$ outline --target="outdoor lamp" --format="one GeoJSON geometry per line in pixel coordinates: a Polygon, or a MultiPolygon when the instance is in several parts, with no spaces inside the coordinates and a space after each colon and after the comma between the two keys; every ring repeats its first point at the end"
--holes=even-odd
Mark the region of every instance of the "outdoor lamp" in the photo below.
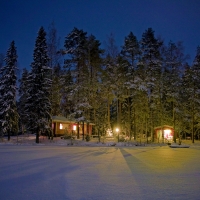
{"type": "Polygon", "coordinates": [[[118,135],[118,143],[119,141],[119,128],[116,128],[116,131],[118,135]]]}

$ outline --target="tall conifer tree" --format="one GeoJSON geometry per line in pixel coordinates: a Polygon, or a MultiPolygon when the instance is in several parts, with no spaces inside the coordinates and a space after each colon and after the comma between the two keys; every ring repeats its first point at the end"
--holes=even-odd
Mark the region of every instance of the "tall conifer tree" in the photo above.
{"type": "Polygon", "coordinates": [[[31,71],[28,77],[28,97],[26,107],[27,111],[29,114],[29,124],[28,129],[36,132],[36,143],[39,143],[39,134],[43,131],[50,131],[51,125],[51,105],[50,100],[51,82],[51,69],[48,65],[48,61],[49,59],[47,54],[46,33],[43,27],[41,27],[38,33],[38,35],[36,40],[35,47],[33,55],[33,61],[31,65],[31,71]]]}
{"type": "Polygon", "coordinates": [[[148,90],[147,94],[148,96],[149,106],[150,112],[145,114],[149,117],[149,121],[151,136],[153,139],[153,127],[159,124],[158,118],[159,119],[158,113],[159,113],[157,108],[156,110],[156,105],[159,101],[160,97],[160,92],[161,72],[161,65],[162,65],[160,52],[160,48],[162,45],[162,41],[161,41],[155,37],[154,32],[152,29],[153,28],[149,28],[143,33],[141,41],[141,54],[142,52],[141,59],[141,66],[144,70],[146,86],[148,90]]]}
{"type": "Polygon", "coordinates": [[[123,118],[123,120],[126,125],[128,133],[129,134],[131,140],[132,132],[132,125],[134,128],[134,138],[136,138],[136,127],[135,110],[136,102],[134,101],[138,98],[136,98],[136,93],[137,85],[135,81],[135,76],[139,59],[140,52],[140,48],[139,43],[135,35],[134,35],[131,31],[127,37],[125,37],[125,38],[121,53],[123,58],[126,62],[125,63],[125,68],[124,72],[125,78],[124,86],[125,86],[124,90],[125,90],[124,96],[127,97],[124,99],[123,108],[124,113],[123,118]]]}
{"type": "Polygon", "coordinates": [[[18,115],[16,105],[16,93],[17,89],[16,84],[17,78],[16,74],[17,66],[17,53],[14,40],[12,41],[6,55],[5,60],[5,66],[0,69],[0,121],[1,133],[5,134],[6,132],[8,136],[8,140],[10,140],[10,136],[11,132],[17,132],[18,130],[18,115]]]}
{"type": "Polygon", "coordinates": [[[52,70],[51,78],[52,80],[51,97],[50,97],[52,108],[51,113],[53,116],[56,115],[60,115],[61,113],[61,87],[62,89],[61,82],[61,76],[62,72],[60,62],[61,64],[61,54],[59,51],[60,38],[58,37],[56,28],[55,27],[54,23],[51,23],[47,34],[47,46],[49,61],[48,60],[48,65],[52,70]]]}
{"type": "Polygon", "coordinates": [[[162,109],[162,116],[160,117],[162,120],[162,124],[160,125],[167,124],[172,125],[174,128],[174,142],[176,142],[177,134],[177,132],[180,132],[180,125],[181,121],[180,121],[182,118],[180,114],[181,114],[180,103],[181,105],[180,98],[181,77],[182,77],[181,71],[183,70],[185,57],[184,54],[182,44],[181,42],[175,43],[174,44],[171,40],[166,48],[165,48],[163,56],[164,57],[163,62],[163,66],[164,66],[162,74],[162,109]]]}
{"type": "Polygon", "coordinates": [[[86,116],[85,111],[89,109],[89,105],[87,97],[85,91],[85,84],[87,80],[88,76],[88,70],[86,66],[86,54],[87,38],[86,34],[88,34],[82,30],[80,30],[76,28],[74,28],[66,37],[65,43],[64,45],[65,49],[65,53],[67,57],[65,60],[65,68],[71,70],[71,74],[73,78],[73,85],[71,89],[71,96],[73,96],[73,100],[75,103],[73,117],[75,117],[78,121],[82,121],[86,120],[86,116]]]}
{"type": "Polygon", "coordinates": [[[188,90],[188,92],[190,95],[188,100],[189,100],[188,104],[190,105],[190,125],[191,123],[190,128],[192,135],[192,141],[194,144],[195,134],[196,130],[198,130],[200,126],[199,123],[200,118],[199,114],[200,110],[200,73],[200,48],[198,45],[195,58],[191,69],[192,71],[192,81],[190,90],[188,90]]]}
{"type": "Polygon", "coordinates": [[[26,111],[26,109],[25,108],[28,96],[27,91],[28,87],[27,89],[27,78],[29,74],[27,69],[25,67],[23,70],[21,79],[19,81],[20,85],[19,86],[19,95],[18,110],[20,117],[20,126],[22,133],[26,130],[27,122],[27,116],[28,118],[26,111]]]}

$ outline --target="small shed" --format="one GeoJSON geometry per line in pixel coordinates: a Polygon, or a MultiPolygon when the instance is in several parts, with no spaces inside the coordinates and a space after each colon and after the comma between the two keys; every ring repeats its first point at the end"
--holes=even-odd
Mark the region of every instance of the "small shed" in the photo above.
{"type": "Polygon", "coordinates": [[[52,129],[54,136],[62,136],[66,134],[71,134],[75,135],[80,134],[78,135],[85,134],[85,135],[87,134],[91,135],[92,133],[92,126],[95,124],[91,123],[83,122],[78,122],[71,120],[67,119],[66,117],[60,116],[52,116],[52,129]]]}
{"type": "Polygon", "coordinates": [[[154,135],[155,133],[154,138],[160,140],[166,139],[167,141],[168,139],[168,141],[173,139],[174,133],[174,128],[172,126],[166,125],[162,125],[164,126],[159,126],[154,128],[154,135]]]}

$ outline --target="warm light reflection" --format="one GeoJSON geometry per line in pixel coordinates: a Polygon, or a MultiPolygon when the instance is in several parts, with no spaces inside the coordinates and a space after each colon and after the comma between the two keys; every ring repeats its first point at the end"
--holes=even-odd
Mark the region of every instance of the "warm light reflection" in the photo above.
{"type": "Polygon", "coordinates": [[[117,134],[119,131],[119,129],[117,127],[116,130],[117,134]]]}

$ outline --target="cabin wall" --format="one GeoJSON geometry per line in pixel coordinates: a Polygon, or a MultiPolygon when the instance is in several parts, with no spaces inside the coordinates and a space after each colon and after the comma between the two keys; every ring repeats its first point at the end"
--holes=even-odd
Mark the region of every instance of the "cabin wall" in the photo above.
{"type": "Polygon", "coordinates": [[[174,133],[174,129],[172,128],[167,126],[163,126],[163,127],[156,128],[154,134],[155,132],[154,137],[154,138],[160,141],[163,139],[167,140],[171,140],[173,137],[174,133]]]}
{"type": "MultiPolygon", "coordinates": [[[[74,125],[78,126],[78,125],[72,122],[71,123],[69,122],[54,122],[52,123],[52,127],[54,135],[55,136],[61,136],[67,134],[68,134],[68,135],[73,133],[73,135],[77,135],[77,131],[78,129],[77,126],[75,131],[74,132],[73,127],[74,125]]],[[[87,135],[87,134],[91,135],[92,133],[92,125],[85,123],[84,124],[84,134],[87,135]]],[[[79,124],[79,135],[83,134],[83,124],[79,124]]]]}

